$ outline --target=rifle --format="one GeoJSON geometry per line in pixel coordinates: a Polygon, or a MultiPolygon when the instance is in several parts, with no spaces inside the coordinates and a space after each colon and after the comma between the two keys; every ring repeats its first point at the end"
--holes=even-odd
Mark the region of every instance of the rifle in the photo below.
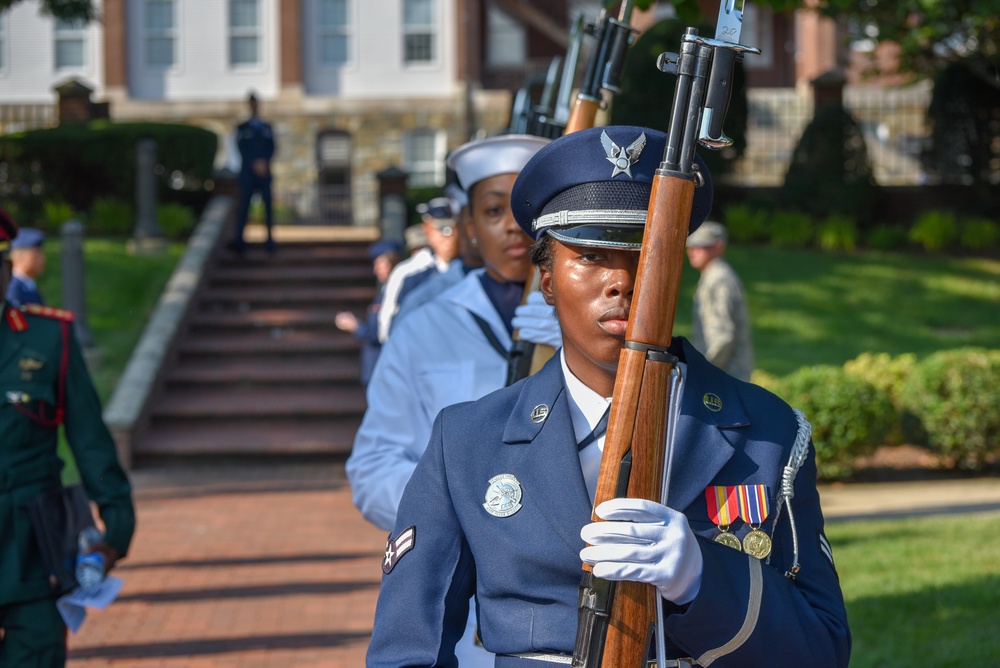
{"type": "Polygon", "coordinates": [[[613,93],[620,92],[621,74],[629,47],[634,40],[636,31],[630,24],[635,0],[623,0],[620,6],[618,18],[609,17],[603,8],[591,30],[596,40],[594,48],[591,52],[580,90],[578,94],[569,120],[566,127],[566,134],[579,130],[593,127],[598,109],[605,105],[603,89],[613,93]]]}
{"type": "MultiPolygon", "coordinates": [[[[667,502],[676,423],[680,408],[677,389],[682,381],[677,359],[669,352],[695,188],[701,176],[695,161],[696,144],[717,150],[732,143],[722,132],[735,64],[747,52],[759,53],[758,49],[738,45],[744,0],[735,8],[735,0],[722,0],[715,40],[698,36],[696,28],[687,28],[678,54],[661,54],[657,62],[659,69],[677,75],[664,156],[653,182],[624,347],[621,353],[594,504],[595,508],[605,500],[623,496],[667,502]]],[[[572,666],[579,668],[645,668],[652,648],[660,663],[665,660],[664,612],[657,590],[649,584],[630,582],[608,582],[595,577],[586,564],[579,599],[579,625],[572,666]]]]}
{"type": "MultiPolygon", "coordinates": [[[[620,80],[628,48],[633,41],[635,31],[629,24],[635,0],[622,0],[618,19],[609,18],[603,8],[594,24],[584,30],[582,15],[578,16],[574,26],[552,122],[540,124],[544,129],[558,128],[558,133],[535,133],[550,138],[593,127],[597,110],[604,102],[602,90],[616,93],[621,91],[620,80]],[[575,74],[581,38],[585,31],[597,37],[589,58],[582,86],[571,111],[568,102],[575,74]]],[[[554,355],[555,349],[546,345],[537,345],[520,339],[517,330],[513,333],[513,345],[508,357],[508,372],[506,384],[510,385],[536,372],[554,355]]],[[[530,293],[538,290],[540,280],[533,268],[527,279],[521,303],[525,303],[530,293]]]]}

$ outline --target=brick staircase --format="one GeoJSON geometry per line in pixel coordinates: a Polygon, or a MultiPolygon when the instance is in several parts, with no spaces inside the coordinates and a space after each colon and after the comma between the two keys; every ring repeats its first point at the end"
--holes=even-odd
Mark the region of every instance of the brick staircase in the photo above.
{"type": "Polygon", "coordinates": [[[134,444],[135,456],[204,455],[348,454],[366,405],[363,388],[358,382],[359,346],[354,337],[335,328],[335,313],[349,309],[361,315],[376,293],[365,241],[312,241],[305,238],[283,243],[273,256],[254,246],[242,258],[226,251],[217,253],[213,265],[206,268],[205,278],[151,410],[148,426],[134,444]]]}

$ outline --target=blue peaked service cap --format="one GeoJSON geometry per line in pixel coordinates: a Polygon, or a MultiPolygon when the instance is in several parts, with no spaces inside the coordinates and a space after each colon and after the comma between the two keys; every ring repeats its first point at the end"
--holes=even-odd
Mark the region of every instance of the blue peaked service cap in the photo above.
{"type": "Polygon", "coordinates": [[[385,239],[374,241],[368,248],[368,258],[373,261],[382,255],[390,252],[394,252],[401,255],[403,251],[402,245],[396,241],[385,239]]]}
{"type": "MultiPolygon", "coordinates": [[[[580,131],[559,138],[543,148],[525,165],[515,183],[511,196],[512,211],[521,228],[535,241],[545,232],[557,240],[576,245],[640,249],[653,178],[662,160],[666,142],[666,134],[649,128],[629,126],[608,126],[580,131]]],[[[688,233],[695,230],[710,214],[712,203],[712,187],[710,173],[700,158],[695,158],[705,184],[696,188],[688,233]]]]}
{"type": "Polygon", "coordinates": [[[11,245],[11,249],[37,248],[42,246],[45,238],[44,232],[35,228],[23,227],[12,241],[11,245]]]}

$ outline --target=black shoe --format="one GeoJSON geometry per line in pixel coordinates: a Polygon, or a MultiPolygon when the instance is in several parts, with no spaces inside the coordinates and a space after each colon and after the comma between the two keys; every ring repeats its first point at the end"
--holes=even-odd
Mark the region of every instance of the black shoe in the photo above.
{"type": "Polygon", "coordinates": [[[274,254],[277,250],[277,245],[273,240],[269,239],[266,243],[266,249],[269,254],[274,254]]]}
{"type": "Polygon", "coordinates": [[[243,256],[246,250],[246,244],[235,240],[230,242],[225,246],[230,250],[238,255],[243,256]]]}

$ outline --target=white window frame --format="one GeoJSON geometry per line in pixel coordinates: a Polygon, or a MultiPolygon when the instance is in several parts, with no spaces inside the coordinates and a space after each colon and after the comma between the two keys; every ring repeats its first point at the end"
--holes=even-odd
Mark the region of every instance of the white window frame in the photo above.
{"type": "Polygon", "coordinates": [[[261,68],[264,62],[264,18],[263,14],[264,8],[262,0],[251,0],[255,3],[257,10],[257,25],[250,27],[237,27],[233,26],[234,4],[240,1],[244,2],[247,0],[227,0],[227,58],[230,69],[243,70],[261,68]],[[234,62],[233,56],[234,52],[234,40],[253,36],[256,40],[257,48],[256,60],[252,62],[234,62]]]}
{"type": "Polygon", "coordinates": [[[419,128],[403,133],[402,149],[404,169],[409,173],[409,184],[413,187],[443,186],[445,182],[445,160],[447,147],[446,140],[446,133],[441,130],[430,128],[419,128]],[[414,140],[419,137],[430,137],[433,141],[433,156],[414,156],[415,147],[414,140]]]}
{"type": "Polygon", "coordinates": [[[440,49],[439,10],[439,2],[435,0],[424,0],[431,4],[431,19],[429,24],[408,24],[406,20],[406,2],[422,0],[402,0],[400,4],[401,18],[401,55],[403,67],[421,67],[432,66],[438,63],[440,49]],[[413,60],[409,59],[407,51],[407,37],[429,35],[431,40],[430,47],[430,55],[428,59],[413,60]]]}
{"type": "Polygon", "coordinates": [[[85,69],[87,65],[87,24],[83,21],[67,21],[55,19],[53,25],[53,63],[55,71],[69,71],[85,69]],[[60,43],[79,43],[80,49],[80,62],[69,64],[59,63],[60,43]]]}
{"type": "Polygon", "coordinates": [[[143,67],[152,70],[169,70],[178,67],[178,13],[179,9],[177,0],[145,0],[144,5],[143,28],[143,67]],[[154,2],[170,5],[172,19],[171,26],[167,28],[154,28],[150,26],[150,5],[154,2]],[[169,40],[171,47],[171,59],[169,63],[151,63],[151,56],[150,41],[155,40],[169,40]]]}
{"type": "Polygon", "coordinates": [[[322,22],[324,0],[316,0],[316,62],[321,69],[331,70],[332,69],[339,70],[353,65],[355,61],[355,8],[358,3],[354,0],[342,0],[346,3],[345,22],[342,26],[326,26],[322,22]],[[323,58],[323,42],[326,37],[343,37],[346,42],[345,60],[341,62],[326,62],[323,58]]]}
{"type": "Polygon", "coordinates": [[[761,49],[762,53],[758,55],[750,54],[742,61],[747,69],[769,69],[774,66],[773,41],[773,13],[770,8],[751,3],[744,5],[743,24],[740,43],[755,46],[761,49]]]}

